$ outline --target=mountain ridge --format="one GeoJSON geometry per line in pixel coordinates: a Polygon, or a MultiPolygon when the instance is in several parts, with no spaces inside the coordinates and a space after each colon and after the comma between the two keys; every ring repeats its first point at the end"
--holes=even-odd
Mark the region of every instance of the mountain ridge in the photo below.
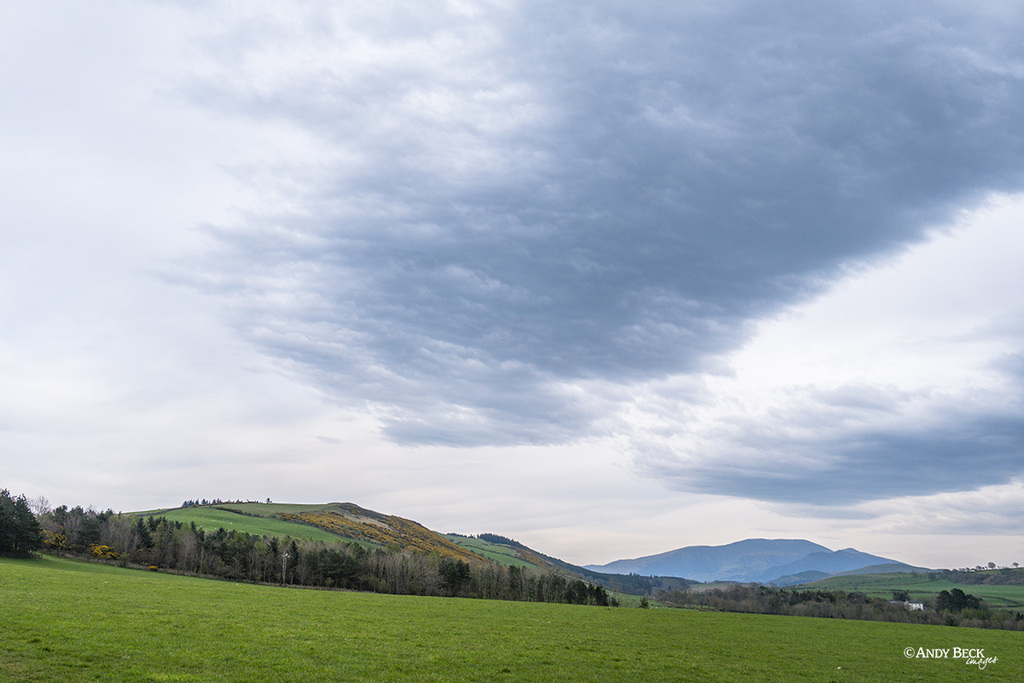
{"type": "Polygon", "coordinates": [[[654,574],[683,577],[701,582],[716,581],[794,585],[806,577],[815,576],[819,578],[879,565],[889,565],[903,568],[907,571],[917,571],[921,569],[892,559],[874,555],[851,548],[836,550],[802,539],[747,539],[720,546],[689,546],[653,555],[630,559],[617,560],[603,565],[583,565],[585,569],[606,573],[654,574]]]}

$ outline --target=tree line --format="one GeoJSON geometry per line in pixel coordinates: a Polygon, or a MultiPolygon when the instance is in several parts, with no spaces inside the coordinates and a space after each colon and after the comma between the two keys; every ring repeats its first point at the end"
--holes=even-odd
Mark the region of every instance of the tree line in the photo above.
{"type": "Polygon", "coordinates": [[[860,592],[813,590],[790,590],[759,585],[735,585],[723,588],[659,592],[656,597],[660,601],[674,607],[702,608],[719,611],[847,619],[1004,629],[1011,630],[1024,630],[1024,613],[992,609],[976,596],[966,594],[959,589],[939,592],[931,610],[908,610],[901,600],[891,601],[881,598],[872,598],[860,592]]]}
{"type": "Polygon", "coordinates": [[[13,497],[7,489],[2,489],[0,493],[0,555],[19,557],[25,557],[42,547],[42,539],[40,526],[30,508],[25,496],[13,497]]]}
{"type": "Polygon", "coordinates": [[[508,567],[483,559],[472,563],[442,555],[411,552],[398,548],[369,547],[342,541],[332,543],[273,536],[262,536],[221,528],[214,531],[157,516],[144,517],[61,506],[38,516],[43,547],[53,552],[129,566],[240,581],[400,594],[465,597],[610,606],[617,604],[603,587],[548,571],[530,568],[508,567]]]}
{"type": "Polygon", "coordinates": [[[978,569],[961,569],[943,570],[935,572],[928,572],[929,580],[945,580],[957,583],[972,585],[1024,585],[1024,568],[1006,568],[978,569]]]}

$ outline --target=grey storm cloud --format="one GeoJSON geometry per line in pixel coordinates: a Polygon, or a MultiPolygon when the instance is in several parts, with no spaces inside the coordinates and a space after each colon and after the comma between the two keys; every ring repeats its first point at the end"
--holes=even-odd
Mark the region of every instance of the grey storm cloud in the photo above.
{"type": "MultiPolygon", "coordinates": [[[[849,505],[864,501],[952,491],[971,491],[985,486],[1004,483],[1022,471],[1021,448],[1024,443],[1024,424],[1018,416],[953,416],[945,427],[925,430],[910,428],[900,431],[867,430],[843,434],[841,438],[822,437],[812,440],[788,440],[751,433],[762,456],[753,461],[722,459],[682,466],[673,455],[644,459],[645,473],[663,479],[681,491],[705,491],[775,502],[833,506],[849,505]]],[[[727,442],[720,445],[726,449],[737,444],[727,442]]]]}
{"type": "MultiPolygon", "coordinates": [[[[843,266],[872,259],[917,240],[959,208],[995,191],[1018,191],[1024,183],[1024,54],[1022,10],[995,3],[598,3],[584,5],[524,3],[467,17],[433,7],[352,17],[325,10],[308,16],[312,45],[270,25],[245,34],[219,33],[202,46],[222,70],[181,86],[182,95],[209,109],[288,124],[313,136],[332,158],[321,168],[239,168],[239,178],[267,178],[287,199],[280,210],[242,215],[237,226],[214,228],[217,284],[244,335],[344,401],[377,406],[389,437],[401,443],[466,445],[564,442],[595,431],[606,398],[578,390],[592,380],[625,384],[700,370],[750,337],[750,321],[814,294],[843,266]],[[319,47],[337,49],[338,57],[260,81],[250,65],[259,58],[319,47]]],[[[900,450],[923,457],[935,446],[922,437],[900,450]]],[[[890,439],[854,449],[884,460],[890,439]]],[[[837,476],[854,476],[856,458],[847,452],[837,476]]],[[[785,498],[793,482],[781,481],[772,497],[785,498]]],[[[1019,423],[1001,431],[1019,443],[1019,423]]]]}

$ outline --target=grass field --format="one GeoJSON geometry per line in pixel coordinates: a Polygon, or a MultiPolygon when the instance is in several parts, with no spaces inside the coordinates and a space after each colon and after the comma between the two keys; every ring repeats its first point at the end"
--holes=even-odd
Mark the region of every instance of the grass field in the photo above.
{"type": "Polygon", "coordinates": [[[263,516],[267,516],[282,513],[294,513],[310,511],[321,511],[329,509],[336,504],[331,503],[323,504],[270,503],[226,503],[222,506],[246,513],[263,516]]]}
{"type": "Polygon", "coordinates": [[[507,566],[534,567],[535,565],[518,557],[514,548],[482,540],[477,538],[448,534],[444,536],[457,545],[500,564],[507,566]]]}
{"type": "Polygon", "coordinates": [[[331,592],[237,584],[46,558],[34,560],[0,560],[0,679],[7,681],[343,681],[354,680],[479,681],[1011,681],[1024,676],[1024,640],[1019,633],[911,625],[654,609],[647,610],[331,592]],[[985,655],[999,657],[982,672],[962,659],[907,659],[902,652],[907,648],[985,648],[985,655]]]}
{"type": "Polygon", "coordinates": [[[1018,610],[1024,609],[1024,585],[993,585],[956,583],[945,580],[931,580],[927,574],[892,573],[894,574],[859,575],[835,577],[799,586],[799,589],[811,589],[857,591],[873,597],[891,598],[894,590],[907,590],[912,600],[921,600],[934,597],[943,590],[961,589],[966,593],[978,596],[995,608],[1018,610]]]}
{"type": "Polygon", "coordinates": [[[188,524],[194,522],[199,527],[209,532],[222,527],[229,531],[232,530],[261,536],[265,535],[308,539],[316,541],[335,542],[343,539],[338,535],[317,527],[291,522],[270,517],[254,517],[206,506],[174,509],[156,513],[153,515],[188,524]]]}

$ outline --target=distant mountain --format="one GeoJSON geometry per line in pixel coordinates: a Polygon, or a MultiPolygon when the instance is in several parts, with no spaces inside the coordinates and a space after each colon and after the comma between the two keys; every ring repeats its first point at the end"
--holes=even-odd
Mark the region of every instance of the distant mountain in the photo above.
{"type": "MultiPolygon", "coordinates": [[[[729,580],[736,581],[755,581],[747,577],[753,574],[759,574],[774,567],[788,564],[817,552],[829,552],[828,548],[805,540],[787,540],[750,539],[721,546],[690,546],[655,555],[625,560],[619,560],[603,565],[584,565],[590,570],[611,573],[678,576],[699,581],[729,580]]],[[[792,571],[772,574],[772,578],[792,571]]]]}
{"type": "Polygon", "coordinates": [[[749,539],[721,546],[691,546],[655,555],[625,560],[619,560],[603,565],[585,565],[587,569],[610,573],[675,576],[701,581],[726,581],[772,583],[780,585],[793,585],[871,566],[885,564],[911,571],[917,568],[889,559],[861,552],[851,548],[834,551],[810,541],[795,539],[749,539]]]}
{"type": "Polygon", "coordinates": [[[832,551],[826,550],[814,553],[784,565],[773,567],[760,574],[759,578],[752,579],[758,581],[780,583],[776,580],[781,577],[808,572],[818,572],[830,575],[859,569],[864,567],[894,562],[894,561],[858,551],[852,548],[847,548],[842,550],[832,551]]]}

